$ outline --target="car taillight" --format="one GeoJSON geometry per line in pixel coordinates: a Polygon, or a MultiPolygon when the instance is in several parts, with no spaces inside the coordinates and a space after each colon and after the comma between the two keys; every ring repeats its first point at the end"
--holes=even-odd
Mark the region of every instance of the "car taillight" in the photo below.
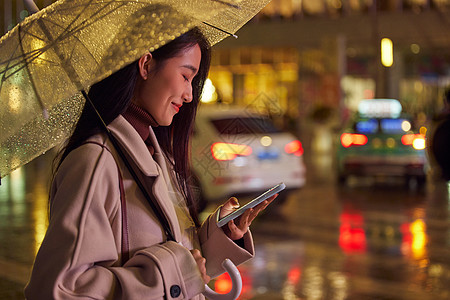
{"type": "Polygon", "coordinates": [[[301,142],[299,140],[295,140],[285,145],[285,152],[289,154],[293,154],[297,156],[301,156],[304,152],[301,142]]]}
{"type": "Polygon", "coordinates": [[[219,143],[215,143],[211,146],[211,150],[213,158],[220,161],[232,160],[238,156],[247,156],[251,154],[253,149],[249,146],[240,144],[217,142],[219,143]]]}
{"type": "Polygon", "coordinates": [[[364,135],[363,134],[359,134],[343,133],[340,138],[342,146],[346,148],[347,148],[353,145],[361,146],[366,144],[368,142],[368,138],[364,135]]]}
{"type": "Polygon", "coordinates": [[[402,136],[401,140],[404,145],[409,145],[413,147],[413,148],[417,150],[421,150],[425,149],[426,145],[425,139],[424,135],[420,134],[406,134],[402,136]]]}

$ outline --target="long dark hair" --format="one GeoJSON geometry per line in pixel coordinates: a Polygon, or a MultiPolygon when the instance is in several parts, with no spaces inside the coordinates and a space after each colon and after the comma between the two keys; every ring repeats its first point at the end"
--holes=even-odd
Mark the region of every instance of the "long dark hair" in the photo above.
{"type": "MultiPolygon", "coordinates": [[[[197,226],[199,225],[196,199],[194,199],[192,189],[189,146],[194,124],[196,113],[204,83],[208,75],[211,57],[210,44],[198,28],[194,28],[174,40],[152,52],[152,56],[156,64],[156,71],[169,59],[178,56],[182,51],[198,44],[201,51],[201,60],[199,70],[192,82],[192,92],[193,100],[189,103],[185,103],[179,113],[174,117],[170,126],[160,126],[153,129],[163,151],[173,162],[177,183],[186,200],[191,215],[197,226]]],[[[88,94],[106,124],[111,123],[116,117],[125,112],[131,102],[136,82],[139,75],[138,62],[136,61],[92,86],[88,94]]],[[[79,146],[88,138],[93,135],[104,132],[102,125],[91,105],[86,103],[76,126],[66,146],[62,149],[59,161],[57,163],[57,169],[70,152],[79,146]]]]}

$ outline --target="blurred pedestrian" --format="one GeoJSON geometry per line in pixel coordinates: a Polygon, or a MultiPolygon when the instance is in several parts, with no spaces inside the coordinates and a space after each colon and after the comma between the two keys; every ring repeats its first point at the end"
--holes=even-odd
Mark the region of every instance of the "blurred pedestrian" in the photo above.
{"type": "Polygon", "coordinates": [[[447,181],[450,181],[450,87],[444,93],[444,106],[440,113],[433,119],[433,127],[430,135],[429,150],[429,154],[431,162],[434,168],[437,168],[438,177],[447,181]]]}
{"type": "Polygon", "coordinates": [[[199,225],[195,200],[190,188],[189,143],[200,95],[209,70],[210,46],[200,30],[194,28],[171,42],[150,53],[143,54],[140,59],[92,86],[88,94],[136,173],[170,225],[169,229],[162,227],[161,216],[153,209],[101,125],[93,107],[87,103],[73,133],[61,155],[54,178],[50,195],[50,219],[48,229],[35,261],[30,281],[25,290],[26,299],[203,299],[204,286],[211,278],[222,273],[221,262],[228,257],[237,265],[254,256],[253,240],[248,229],[254,218],[272,201],[273,197],[221,228],[217,227],[216,220],[230,213],[238,204],[236,198],[231,198],[199,225]]]}

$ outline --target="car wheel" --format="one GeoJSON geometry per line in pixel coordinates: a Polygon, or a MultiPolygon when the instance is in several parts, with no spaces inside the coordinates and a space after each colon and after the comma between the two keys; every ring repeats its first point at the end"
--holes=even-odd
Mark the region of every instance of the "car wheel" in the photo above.
{"type": "Polygon", "coordinates": [[[409,189],[422,189],[425,185],[426,181],[426,177],[424,176],[408,176],[406,179],[406,183],[409,189]]]}

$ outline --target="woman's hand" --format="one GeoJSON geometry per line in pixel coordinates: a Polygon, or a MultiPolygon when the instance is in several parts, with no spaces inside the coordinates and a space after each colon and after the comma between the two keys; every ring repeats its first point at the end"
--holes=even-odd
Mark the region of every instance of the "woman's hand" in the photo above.
{"type": "MultiPolygon", "coordinates": [[[[279,194],[275,194],[275,195],[262,202],[258,205],[253,208],[248,209],[240,216],[234,220],[232,220],[226,225],[222,227],[225,233],[230,239],[234,240],[238,240],[242,238],[247,231],[252,222],[260,212],[264,210],[279,194]]],[[[220,211],[219,218],[222,218],[231,213],[237,208],[239,207],[239,202],[235,197],[231,197],[223,206],[220,211]]]]}
{"type": "Polygon", "coordinates": [[[203,256],[202,258],[201,252],[197,249],[192,249],[194,250],[190,250],[190,251],[194,258],[196,262],[202,276],[202,278],[206,285],[208,282],[209,284],[210,278],[211,277],[206,274],[206,260],[203,256]]]}

